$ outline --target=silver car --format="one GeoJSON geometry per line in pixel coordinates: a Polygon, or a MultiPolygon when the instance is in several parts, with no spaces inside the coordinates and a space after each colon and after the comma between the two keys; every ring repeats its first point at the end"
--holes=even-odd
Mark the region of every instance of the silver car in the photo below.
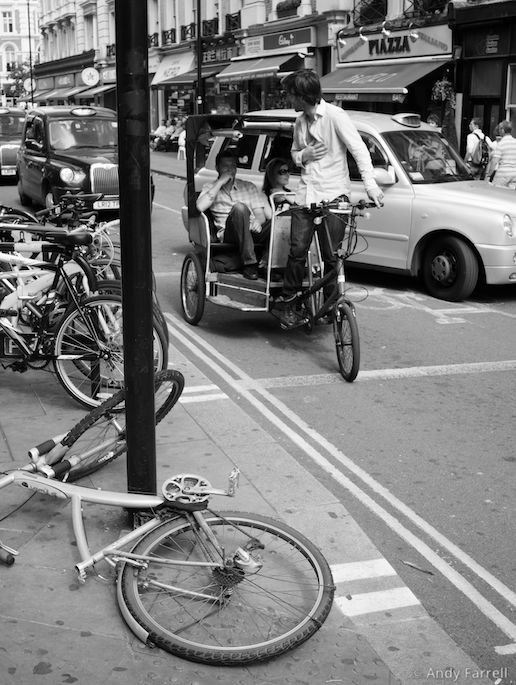
{"type": "MultiPolygon", "coordinates": [[[[377,180],[385,192],[385,206],[380,210],[371,212],[368,220],[360,220],[359,230],[363,243],[349,260],[354,263],[380,270],[387,270],[421,277],[430,295],[444,300],[457,301],[467,298],[481,279],[490,284],[516,284],[516,193],[512,190],[495,187],[488,182],[473,180],[463,160],[435,128],[421,122],[419,115],[411,114],[392,115],[348,111],[370,152],[377,180]]],[[[242,117],[239,134],[215,136],[204,167],[196,174],[196,189],[216,178],[215,157],[223,148],[230,146],[237,151],[240,178],[251,180],[261,188],[266,161],[274,157],[290,158],[293,125],[296,115],[292,109],[250,112],[242,117]]],[[[360,177],[353,158],[348,154],[353,200],[365,195],[360,177]]],[[[299,171],[292,167],[291,184],[295,189],[299,171]]]]}

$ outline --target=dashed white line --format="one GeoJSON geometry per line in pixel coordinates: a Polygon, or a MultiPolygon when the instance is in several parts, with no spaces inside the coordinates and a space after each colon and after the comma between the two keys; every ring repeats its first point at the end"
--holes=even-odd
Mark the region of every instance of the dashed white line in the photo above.
{"type": "Polygon", "coordinates": [[[390,611],[411,606],[420,605],[419,601],[412,591],[408,587],[404,586],[391,589],[353,595],[349,598],[345,596],[336,597],[335,601],[336,605],[343,614],[349,617],[358,616],[378,612],[390,611]]]}
{"type": "Polygon", "coordinates": [[[334,582],[338,584],[354,580],[375,578],[389,576],[396,576],[396,571],[385,558],[378,558],[372,560],[334,564],[331,567],[334,582]]]}

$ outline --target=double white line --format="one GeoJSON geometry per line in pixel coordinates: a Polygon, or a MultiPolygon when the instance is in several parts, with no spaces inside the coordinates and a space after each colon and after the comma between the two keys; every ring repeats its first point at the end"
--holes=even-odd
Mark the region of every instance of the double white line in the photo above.
{"type": "Polygon", "coordinates": [[[308,440],[322,448],[339,464],[376,494],[383,498],[391,507],[438,544],[441,548],[453,556],[500,595],[506,602],[516,609],[516,593],[509,588],[479,564],[470,556],[423,519],[321,435],[303,421],[285,405],[254,380],[202,339],[179,319],[167,313],[170,335],[206,364],[225,382],[301,449],[322,469],[351,493],[393,531],[409,544],[462,593],[494,624],[507,636],[511,643],[494,648],[498,654],[516,654],[516,626],[469,582],[427,544],[404,525],[325,457],[308,440]],[[273,406],[274,411],[268,408],[264,401],[273,406]]]}

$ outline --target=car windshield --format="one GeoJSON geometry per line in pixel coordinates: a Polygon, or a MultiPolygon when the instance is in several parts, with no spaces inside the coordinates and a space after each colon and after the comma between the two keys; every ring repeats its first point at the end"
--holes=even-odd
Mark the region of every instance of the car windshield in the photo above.
{"type": "Polygon", "coordinates": [[[21,136],[23,125],[25,118],[23,115],[5,115],[0,117],[0,138],[10,138],[17,137],[21,139],[21,136]]]}
{"type": "Polygon", "coordinates": [[[449,182],[471,180],[472,177],[463,161],[449,144],[447,140],[436,131],[408,130],[404,131],[384,133],[384,136],[397,156],[413,184],[445,183],[449,182]]]}
{"type": "Polygon", "coordinates": [[[97,148],[115,148],[117,145],[117,121],[104,119],[82,119],[72,118],[68,120],[51,121],[49,125],[50,143],[51,148],[55,150],[66,150],[86,147],[97,148]]]}

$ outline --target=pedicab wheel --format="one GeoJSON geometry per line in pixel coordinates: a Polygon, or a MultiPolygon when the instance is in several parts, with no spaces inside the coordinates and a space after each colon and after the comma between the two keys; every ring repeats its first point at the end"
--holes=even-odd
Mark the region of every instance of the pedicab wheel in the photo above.
{"type": "Polygon", "coordinates": [[[359,335],[354,308],[346,302],[337,305],[333,321],[333,326],[336,348],[337,357],[341,374],[346,381],[350,382],[354,381],[358,373],[360,362],[360,350],[359,335]]]}
{"type": "Polygon", "coordinates": [[[192,325],[196,325],[202,317],[204,310],[206,298],[204,268],[198,255],[194,253],[189,253],[185,258],[183,263],[181,275],[181,300],[183,315],[186,321],[192,325]]]}

